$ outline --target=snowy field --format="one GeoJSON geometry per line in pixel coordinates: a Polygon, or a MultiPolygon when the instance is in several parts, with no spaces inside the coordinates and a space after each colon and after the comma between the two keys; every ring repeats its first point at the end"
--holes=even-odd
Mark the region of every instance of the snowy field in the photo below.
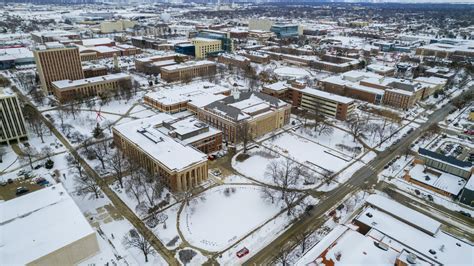
{"type": "Polygon", "coordinates": [[[185,238],[191,245],[211,251],[219,251],[223,250],[250,232],[257,227],[277,214],[281,210],[275,205],[269,204],[262,200],[259,187],[250,185],[248,186],[220,186],[206,191],[184,208],[180,220],[180,228],[185,238]],[[229,189],[228,193],[225,192],[229,189]]]}
{"type": "Polygon", "coordinates": [[[340,152],[331,149],[292,133],[286,132],[277,136],[273,139],[268,140],[262,143],[264,146],[281,154],[293,158],[300,163],[310,168],[319,173],[323,172],[326,170],[333,172],[337,172],[344,168],[352,159],[352,157],[340,152]]]}

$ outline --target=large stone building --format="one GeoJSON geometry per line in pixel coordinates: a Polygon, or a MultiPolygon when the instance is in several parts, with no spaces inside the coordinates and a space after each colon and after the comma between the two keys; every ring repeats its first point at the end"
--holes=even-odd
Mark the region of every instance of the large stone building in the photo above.
{"type": "Polygon", "coordinates": [[[1,234],[0,257],[3,265],[49,265],[53,266],[74,265],[84,262],[98,253],[100,249],[95,232],[71,197],[61,184],[56,184],[17,198],[6,201],[0,203],[1,214],[0,219],[0,230],[1,234]]]}
{"type": "Polygon", "coordinates": [[[131,76],[123,73],[119,73],[115,74],[112,74],[77,80],[61,80],[52,82],[53,88],[53,93],[59,102],[64,103],[72,100],[103,95],[106,93],[114,93],[119,90],[131,89],[132,83],[131,76]]]}
{"type": "Polygon", "coordinates": [[[81,60],[78,47],[72,46],[66,46],[56,43],[52,44],[47,44],[39,46],[34,50],[34,55],[37,67],[37,69],[40,79],[42,88],[46,94],[53,94],[53,87],[52,82],[60,80],[73,80],[84,79],[84,74],[82,69],[81,60]]]}
{"type": "Polygon", "coordinates": [[[280,128],[289,123],[290,117],[291,105],[279,99],[260,92],[235,92],[234,95],[218,100],[198,109],[198,118],[202,121],[222,131],[225,141],[232,143],[237,143],[241,141],[244,134],[248,134],[255,138],[280,128]]]}
{"type": "Polygon", "coordinates": [[[188,81],[196,77],[202,77],[211,76],[216,74],[216,63],[211,61],[204,60],[202,61],[189,61],[181,64],[166,66],[161,68],[161,78],[167,82],[188,81]]]}
{"type": "Polygon", "coordinates": [[[27,132],[25,122],[19,101],[16,95],[9,90],[0,88],[0,144],[6,144],[18,142],[27,139],[27,132]]]}
{"type": "Polygon", "coordinates": [[[153,107],[162,112],[169,113],[176,113],[188,110],[197,114],[197,110],[212,102],[222,99],[229,95],[230,95],[230,89],[214,84],[207,82],[200,82],[182,86],[172,86],[171,88],[149,93],[144,96],[144,103],[153,107]]]}
{"type": "Polygon", "coordinates": [[[136,120],[113,127],[113,134],[114,142],[131,160],[135,160],[148,171],[153,173],[159,178],[173,191],[184,191],[197,186],[208,178],[208,174],[207,155],[186,143],[174,138],[173,128],[179,128],[179,126],[173,127],[174,122],[168,127],[165,122],[174,119],[167,114],[162,113],[151,117],[136,120]]]}

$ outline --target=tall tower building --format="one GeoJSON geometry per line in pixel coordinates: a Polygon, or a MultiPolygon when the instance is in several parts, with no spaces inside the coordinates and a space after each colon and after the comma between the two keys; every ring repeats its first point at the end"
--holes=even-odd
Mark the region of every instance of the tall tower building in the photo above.
{"type": "Polygon", "coordinates": [[[52,45],[41,45],[34,50],[34,55],[41,84],[45,94],[52,94],[52,82],[60,80],[77,80],[85,78],[83,73],[79,51],[78,47],[74,46],[66,46],[58,44],[52,45]]]}
{"type": "Polygon", "coordinates": [[[27,134],[25,122],[18,98],[15,94],[8,90],[4,90],[0,88],[0,144],[16,142],[27,139],[27,134]]]}

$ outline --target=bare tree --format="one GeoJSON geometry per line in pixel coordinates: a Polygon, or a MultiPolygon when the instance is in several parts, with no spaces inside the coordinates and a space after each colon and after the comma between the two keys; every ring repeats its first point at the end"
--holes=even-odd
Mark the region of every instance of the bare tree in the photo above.
{"type": "Polygon", "coordinates": [[[79,175],[80,178],[83,178],[83,170],[80,161],[76,159],[77,158],[70,154],[69,153],[66,157],[66,162],[67,160],[68,167],[73,168],[75,172],[79,175]]]}
{"type": "Polygon", "coordinates": [[[303,231],[303,232],[296,234],[295,237],[296,242],[297,242],[300,244],[301,248],[301,254],[302,254],[306,251],[306,247],[309,243],[310,238],[309,238],[311,234],[311,231],[303,231]]]}
{"type": "Polygon", "coordinates": [[[242,142],[243,147],[243,151],[245,154],[248,150],[248,145],[253,139],[252,129],[250,125],[247,121],[245,121],[237,127],[237,137],[240,142],[242,142]]]}
{"type": "Polygon", "coordinates": [[[103,170],[107,169],[106,168],[105,162],[107,158],[108,152],[108,145],[107,141],[102,141],[92,146],[91,149],[90,149],[95,158],[99,160],[101,164],[103,170]]]}
{"type": "MultiPolygon", "coordinates": [[[[274,200],[278,199],[283,201],[287,208],[287,215],[291,215],[293,212],[293,206],[296,202],[299,196],[299,193],[293,190],[302,174],[300,166],[292,160],[288,158],[281,160],[275,160],[268,164],[265,173],[265,177],[273,181],[273,185],[277,187],[273,192],[276,195],[273,199],[274,200]]],[[[270,189],[265,186],[262,193],[263,195],[268,197],[268,194],[273,193],[266,190],[270,189]]]]}
{"type": "Polygon", "coordinates": [[[90,195],[91,199],[95,197],[95,199],[98,199],[101,193],[100,187],[99,186],[95,181],[93,178],[86,174],[85,173],[82,177],[78,176],[76,176],[74,180],[75,182],[75,187],[77,195],[82,196],[90,195]]]}
{"type": "Polygon", "coordinates": [[[354,138],[354,140],[355,142],[357,138],[361,136],[365,128],[365,125],[359,117],[360,116],[353,114],[355,115],[351,115],[346,121],[347,126],[352,134],[354,138]]]}
{"type": "Polygon", "coordinates": [[[49,146],[45,146],[41,148],[41,154],[45,156],[46,156],[46,158],[50,159],[53,154],[53,151],[51,147],[49,146]]]}
{"type": "Polygon", "coordinates": [[[0,163],[4,162],[3,161],[3,157],[6,153],[6,148],[2,146],[0,146],[0,163]]]}
{"type": "Polygon", "coordinates": [[[33,158],[37,156],[38,154],[37,150],[33,147],[30,145],[26,145],[21,148],[22,156],[22,158],[27,158],[30,166],[32,170],[34,168],[33,165],[33,158]]]}
{"type": "Polygon", "coordinates": [[[281,245],[276,254],[276,263],[281,265],[284,266],[290,265],[290,254],[289,250],[285,249],[285,247],[281,245]]]}
{"type": "Polygon", "coordinates": [[[123,182],[123,178],[124,174],[128,169],[129,163],[128,161],[123,155],[119,149],[115,149],[115,152],[111,155],[107,161],[107,169],[109,169],[115,175],[115,179],[119,182],[120,188],[124,189],[123,182]]]}
{"type": "Polygon", "coordinates": [[[122,242],[125,247],[130,248],[136,248],[140,250],[143,254],[145,258],[145,262],[148,262],[148,255],[152,255],[155,251],[151,245],[144,236],[143,236],[136,231],[136,229],[131,229],[128,234],[125,235],[122,242]]]}
{"type": "Polygon", "coordinates": [[[71,115],[72,115],[74,121],[76,119],[76,115],[78,114],[80,106],[79,107],[78,99],[76,99],[68,103],[68,105],[66,109],[66,113],[67,112],[71,115]]]}
{"type": "Polygon", "coordinates": [[[43,122],[41,116],[33,107],[29,105],[25,105],[24,109],[23,107],[23,112],[25,117],[32,129],[35,134],[41,139],[42,143],[44,143],[44,134],[48,132],[49,129],[46,126],[43,122]]]}

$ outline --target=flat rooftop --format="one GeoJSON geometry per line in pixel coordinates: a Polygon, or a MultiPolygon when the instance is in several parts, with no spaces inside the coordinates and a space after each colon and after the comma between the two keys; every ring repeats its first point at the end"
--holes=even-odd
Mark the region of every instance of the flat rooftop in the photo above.
{"type": "Polygon", "coordinates": [[[169,71],[171,71],[183,69],[200,66],[210,65],[214,65],[217,63],[207,60],[202,60],[200,61],[189,61],[179,64],[163,67],[162,70],[169,71]]]}
{"type": "Polygon", "coordinates": [[[164,88],[159,91],[146,94],[145,97],[152,99],[165,105],[171,105],[186,102],[191,102],[192,105],[199,107],[206,105],[214,101],[219,100],[225,97],[222,93],[227,93],[231,90],[219,85],[204,81],[204,82],[193,83],[186,85],[173,86],[169,88],[164,88]]]}
{"type": "Polygon", "coordinates": [[[111,81],[118,80],[126,78],[130,78],[130,75],[123,73],[117,73],[115,74],[111,74],[102,76],[92,77],[84,79],[76,80],[64,80],[56,81],[52,82],[53,86],[54,86],[59,89],[65,89],[74,88],[74,87],[97,83],[105,81],[111,81]]]}
{"type": "Polygon", "coordinates": [[[159,126],[164,122],[175,118],[174,117],[165,113],[161,113],[151,117],[140,119],[125,123],[114,127],[115,130],[151,157],[160,162],[171,171],[180,171],[195,164],[207,161],[207,156],[203,153],[190,146],[187,146],[177,141],[159,130],[159,126]]]}
{"type": "Polygon", "coordinates": [[[373,228],[369,233],[374,239],[377,236],[389,245],[396,245],[398,248],[403,247],[413,251],[424,257],[445,265],[473,265],[474,261],[473,255],[474,251],[473,246],[441,231],[437,232],[434,236],[428,234],[397,219],[391,215],[373,208],[369,207],[362,212],[356,219],[361,222],[373,228]],[[431,254],[430,250],[435,253],[431,254]]]}
{"type": "Polygon", "coordinates": [[[411,178],[419,182],[430,186],[449,193],[453,195],[458,195],[465,185],[466,181],[465,179],[448,173],[437,170],[432,168],[426,167],[426,169],[431,170],[440,174],[441,175],[437,175],[429,171],[425,171],[425,167],[420,164],[416,164],[409,172],[411,178]]]}
{"type": "Polygon", "coordinates": [[[0,203],[0,208],[1,212],[0,219],[0,257],[3,265],[24,265],[43,256],[53,252],[85,237],[95,233],[74,201],[61,184],[50,186],[11,200],[0,203]]]}
{"type": "Polygon", "coordinates": [[[303,94],[308,94],[324,99],[328,101],[335,101],[339,103],[345,104],[349,104],[354,102],[354,99],[347,97],[334,94],[312,88],[305,88],[300,90],[303,94]]]}

